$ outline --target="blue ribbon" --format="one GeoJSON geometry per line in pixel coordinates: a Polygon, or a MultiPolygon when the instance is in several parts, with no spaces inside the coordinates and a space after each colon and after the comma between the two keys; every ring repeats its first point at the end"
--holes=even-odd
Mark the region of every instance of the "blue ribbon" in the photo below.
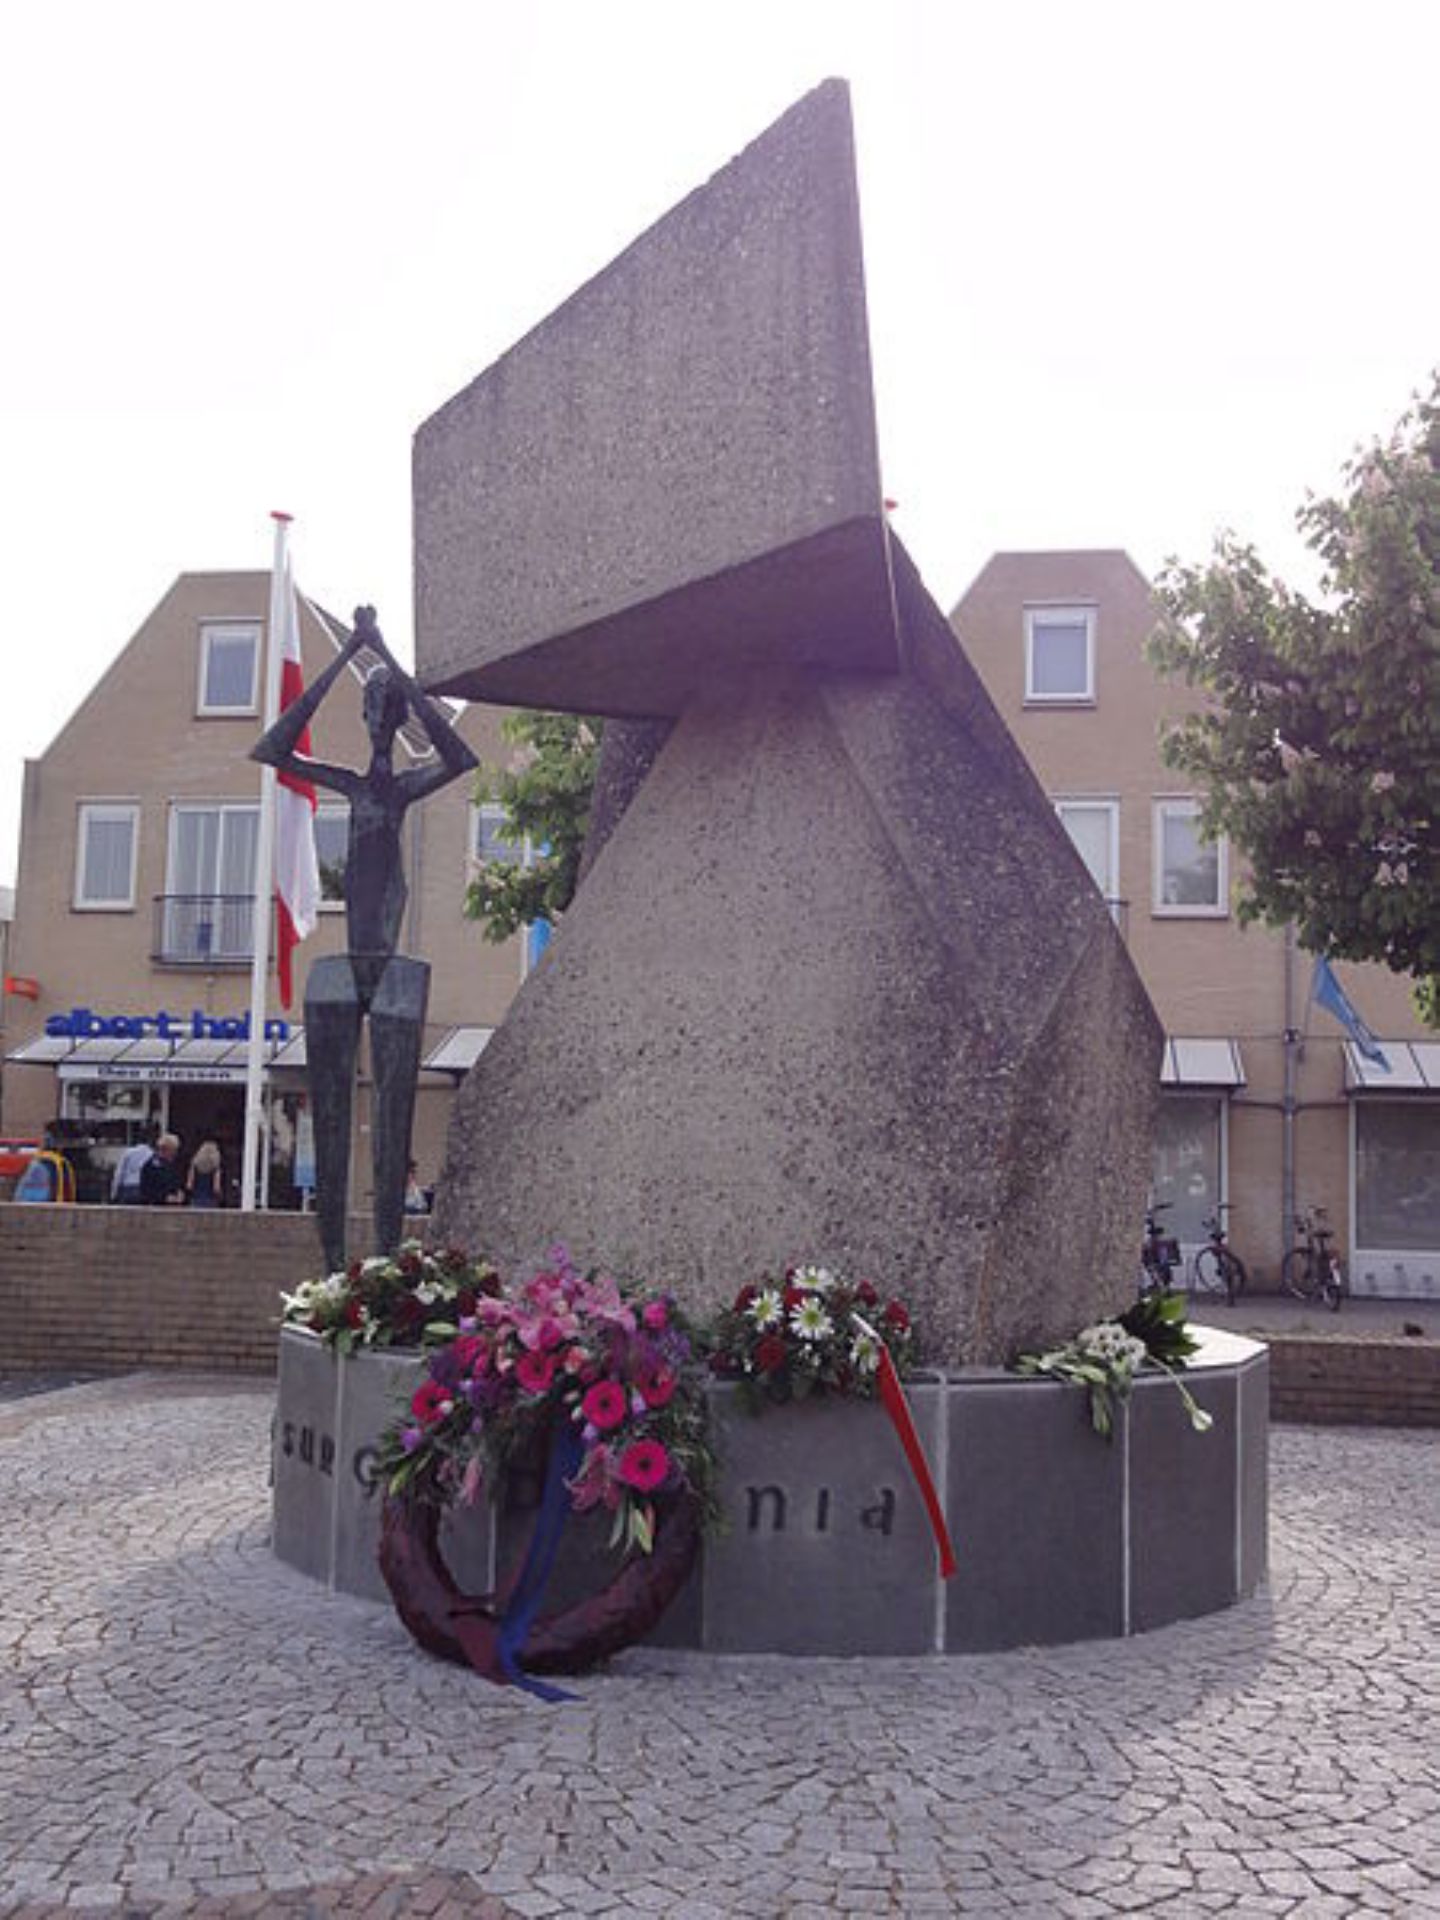
{"type": "Polygon", "coordinates": [[[572,1701],[581,1697],[525,1674],[520,1664],[521,1652],[547,1587],[570,1508],[570,1492],[566,1483],[578,1472],[584,1451],[578,1426],[562,1416],[552,1439],[541,1505],[521,1572],[501,1620],[498,1644],[500,1666],[509,1682],[548,1702],[572,1701]]]}

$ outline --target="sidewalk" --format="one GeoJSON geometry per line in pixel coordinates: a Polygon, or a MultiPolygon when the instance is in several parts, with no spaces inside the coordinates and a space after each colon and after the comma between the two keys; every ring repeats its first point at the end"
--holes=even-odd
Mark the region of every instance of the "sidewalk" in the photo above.
{"type": "Polygon", "coordinates": [[[1370,1338],[1440,1338],[1440,1302],[1374,1300],[1346,1297],[1337,1313],[1320,1304],[1302,1302],[1288,1295],[1253,1295],[1247,1292],[1232,1309],[1221,1300],[1192,1298],[1190,1313],[1195,1322],[1262,1339],[1273,1334],[1302,1334],[1341,1339],[1370,1338]]]}
{"type": "Polygon", "coordinates": [[[386,1608],[327,1593],[275,1561],[268,1548],[268,1393],[243,1383],[147,1377],[15,1400],[0,1423],[0,1916],[22,1920],[92,1911],[143,1920],[281,1915],[503,1917],[592,1915],[825,1920],[838,1913],[1112,1920],[1113,1916],[1440,1914],[1440,1483],[1432,1434],[1288,1428],[1273,1432],[1271,1582],[1258,1597],[1226,1612],[1136,1638],[949,1661],[725,1659],[634,1651],[577,1684],[577,1702],[551,1707],[425,1657],[386,1608]]]}

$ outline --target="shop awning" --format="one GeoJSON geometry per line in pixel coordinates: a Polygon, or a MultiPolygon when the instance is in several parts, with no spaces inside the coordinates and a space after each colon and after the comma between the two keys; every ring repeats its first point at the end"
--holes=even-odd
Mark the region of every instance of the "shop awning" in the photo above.
{"type": "Polygon", "coordinates": [[[1238,1042],[1230,1038],[1187,1038],[1167,1037],[1162,1062],[1161,1087],[1233,1089],[1246,1085],[1246,1078],[1238,1042]]]}
{"type": "Polygon", "coordinates": [[[495,1028],[478,1026],[453,1027],[435,1048],[424,1059],[422,1064],[425,1069],[452,1075],[457,1082],[470,1070],[493,1036],[495,1028]]]}
{"type": "MultiPolygon", "coordinates": [[[[244,1083],[248,1064],[248,1042],[188,1037],[174,1042],[151,1034],[139,1039],[104,1037],[77,1039],[39,1035],[6,1057],[6,1064],[48,1066],[64,1080],[131,1080],[178,1083],[204,1082],[232,1084],[244,1083]]],[[[262,1054],[263,1072],[305,1068],[304,1030],[296,1028],[285,1041],[267,1041],[262,1054]]]]}
{"type": "Polygon", "coordinates": [[[1352,1094],[1375,1093],[1440,1093],[1440,1041],[1406,1041],[1381,1038],[1379,1045],[1388,1062],[1388,1071],[1364,1055],[1353,1041],[1344,1041],[1346,1090],[1352,1094]]]}

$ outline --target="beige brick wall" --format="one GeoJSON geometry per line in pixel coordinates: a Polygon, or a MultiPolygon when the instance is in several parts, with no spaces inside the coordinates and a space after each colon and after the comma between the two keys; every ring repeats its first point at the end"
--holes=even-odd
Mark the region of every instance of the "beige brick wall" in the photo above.
{"type": "MultiPolygon", "coordinates": [[[[1156,614],[1149,585],[1123,551],[1003,553],[992,557],[951,616],[962,644],[1049,796],[1115,798],[1120,814],[1118,892],[1127,904],[1123,923],[1128,945],[1168,1035],[1238,1039],[1249,1083],[1230,1105],[1229,1172],[1231,1238],[1259,1286],[1274,1286],[1289,1233],[1283,1222],[1281,1099],[1284,1091],[1285,943],[1280,933],[1226,919],[1174,918],[1154,911],[1152,874],[1154,801],[1186,793],[1185,781],[1164,765],[1158,752],[1161,724],[1186,710],[1191,694],[1156,677],[1143,651],[1156,614]],[[1071,707],[1027,705],[1025,698],[1024,609],[1043,602],[1093,604],[1096,610],[1094,701],[1071,707]]],[[[1341,1030],[1329,1014],[1312,1013],[1297,1079],[1296,1202],[1326,1205],[1344,1250],[1349,1244],[1349,1113],[1345,1092],[1341,1030]]],[[[1405,981],[1376,966],[1339,965],[1336,973],[1375,1032],[1400,1038],[1425,1038],[1405,981]]],[[[1304,1029],[1312,961],[1298,954],[1291,963],[1291,1020],[1304,1029]]]]}
{"type": "MultiPolygon", "coordinates": [[[[241,1016],[250,1004],[249,966],[173,967],[151,960],[156,898],[167,891],[169,824],[173,802],[256,800],[261,773],[247,755],[260,730],[258,716],[214,718],[198,715],[201,624],[209,619],[266,619],[269,581],[265,573],[201,573],[180,576],[89,693],[43,757],[27,763],[15,919],[9,966],[40,981],[41,999],[7,1001],[6,1052],[43,1031],[46,1017],[85,1005],[96,1011],[241,1016]],[[131,801],[141,808],[134,906],[123,911],[77,911],[74,904],[79,806],[84,801],[131,801]]],[[[408,913],[401,944],[433,967],[425,1047],[432,1047],[455,1025],[498,1025],[522,978],[520,942],[494,947],[463,914],[471,782],[461,779],[411,812],[407,824],[408,913]]],[[[312,728],[316,756],[356,767],[369,758],[357,679],[345,673],[333,688],[312,728]]],[[[21,1066],[6,1070],[0,1126],[7,1131],[38,1131],[58,1110],[57,1076],[47,1068],[21,1066]]],[[[419,1093],[412,1148],[426,1180],[439,1170],[453,1089],[446,1080],[426,1078],[419,1093]]],[[[318,930],[297,954],[297,1004],[286,1017],[300,1023],[304,975],[315,958],[344,949],[344,913],[327,909],[318,930]]],[[[491,763],[506,756],[498,710],[472,706],[459,719],[459,729],[480,756],[491,763]]],[[[325,628],[302,606],[301,643],[307,681],[317,676],[335,651],[325,628]]],[[[351,1203],[369,1205],[368,1116],[361,1098],[351,1203]]],[[[267,1016],[281,1016],[272,973],[267,1016]]]]}

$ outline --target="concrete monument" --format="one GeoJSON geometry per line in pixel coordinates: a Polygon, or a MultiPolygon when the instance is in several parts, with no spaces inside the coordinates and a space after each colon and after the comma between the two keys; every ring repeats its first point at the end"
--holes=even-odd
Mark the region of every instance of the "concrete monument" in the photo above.
{"type": "Polygon", "coordinates": [[[847,89],[831,81],[809,96],[421,428],[415,450],[418,663],[427,684],[467,696],[621,716],[632,767],[604,808],[604,839],[561,930],[458,1097],[439,1195],[439,1231],[512,1263],[563,1237],[579,1257],[665,1283],[706,1311],[746,1280],[807,1256],[904,1290],[944,1362],[995,1363],[1127,1301],[1146,1186],[1162,1034],[1109,912],[884,515],[877,457],[847,89]]]}

